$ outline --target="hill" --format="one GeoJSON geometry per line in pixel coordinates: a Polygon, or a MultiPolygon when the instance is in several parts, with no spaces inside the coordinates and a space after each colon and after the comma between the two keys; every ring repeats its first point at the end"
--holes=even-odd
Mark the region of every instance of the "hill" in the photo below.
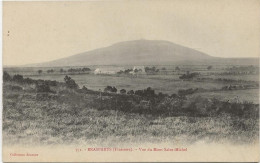
{"type": "MultiPolygon", "coordinates": [[[[117,43],[110,46],[70,56],[65,58],[59,59],[52,61],[43,63],[30,65],[30,66],[45,67],[71,66],[101,65],[156,65],[179,64],[195,64],[229,63],[240,63],[241,59],[224,59],[211,56],[199,51],[186,47],[168,41],[154,40],[136,40],[132,41],[129,41],[117,43]]],[[[249,63],[255,59],[247,59],[249,63]]]]}
{"type": "Polygon", "coordinates": [[[182,46],[166,41],[161,41],[139,40],[129,41],[117,43],[107,47],[94,50],[78,54],[65,58],[43,63],[33,65],[38,66],[50,67],[55,66],[72,66],[95,65],[137,65],[168,64],[187,61],[196,61],[214,58],[206,54],[193,49],[182,46]]]}

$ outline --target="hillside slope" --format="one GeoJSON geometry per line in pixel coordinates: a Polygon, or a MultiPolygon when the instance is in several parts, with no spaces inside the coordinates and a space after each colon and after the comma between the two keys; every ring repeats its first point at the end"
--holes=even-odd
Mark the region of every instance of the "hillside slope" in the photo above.
{"type": "Polygon", "coordinates": [[[97,65],[155,65],[159,64],[161,65],[166,64],[181,63],[185,62],[188,63],[205,61],[214,59],[216,57],[212,57],[202,52],[166,41],[137,40],[133,41],[129,41],[117,43],[107,47],[94,50],[78,54],[65,58],[39,64],[35,64],[32,66],[42,66],[46,67],[57,66],[74,66],[97,65]]]}

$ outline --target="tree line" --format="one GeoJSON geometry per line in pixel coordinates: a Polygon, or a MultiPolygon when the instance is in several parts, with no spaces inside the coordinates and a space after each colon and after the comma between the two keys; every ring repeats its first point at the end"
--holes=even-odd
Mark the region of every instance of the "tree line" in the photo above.
{"type": "MultiPolygon", "coordinates": [[[[51,73],[57,72],[62,73],[67,73],[65,72],[72,73],[87,73],[91,71],[91,69],[87,67],[82,67],[84,68],[71,68],[67,70],[67,71],[62,68],[58,70],[50,69],[46,70],[46,73],[50,74],[51,73]]],[[[38,72],[37,70],[38,74],[42,74],[43,72],[43,70],[38,70],[38,72]]]]}

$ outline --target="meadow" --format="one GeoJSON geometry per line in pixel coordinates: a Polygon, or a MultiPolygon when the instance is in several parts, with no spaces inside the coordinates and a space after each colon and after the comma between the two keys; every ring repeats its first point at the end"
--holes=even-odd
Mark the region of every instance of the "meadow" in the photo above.
{"type": "MultiPolygon", "coordinates": [[[[201,140],[208,142],[243,144],[249,144],[257,142],[259,129],[259,104],[257,100],[251,97],[258,97],[258,88],[253,89],[221,90],[222,87],[227,85],[236,84],[235,80],[219,81],[221,80],[200,81],[194,80],[180,80],[178,75],[185,73],[186,69],[181,72],[168,72],[168,76],[162,73],[154,75],[140,75],[134,78],[127,76],[113,75],[73,74],[69,75],[74,82],[68,82],[64,81],[65,73],[41,74],[37,74],[37,69],[25,69],[28,71],[18,71],[24,77],[12,76],[19,73],[5,69],[11,75],[4,80],[3,91],[3,134],[4,144],[78,144],[82,145],[87,144],[115,145],[121,142],[137,143],[140,142],[171,142],[183,144],[191,144],[201,140]],[[205,92],[201,92],[185,95],[179,95],[179,89],[202,88],[205,92]],[[103,91],[109,85],[115,86],[118,90],[117,93],[103,91]],[[125,88],[127,91],[134,90],[134,94],[119,93],[120,88],[125,88]],[[80,87],[71,87],[71,84],[78,84],[80,87]],[[234,100],[239,96],[241,100],[234,100]],[[168,93],[166,94],[160,94],[159,92],[168,93]],[[152,89],[145,89],[150,86],[152,89]],[[85,86],[88,88],[81,88],[85,86]]],[[[209,72],[204,69],[199,70],[205,77],[209,72]]],[[[242,77],[238,83],[246,84],[246,81],[242,77]]],[[[221,68],[217,73],[224,70],[221,68]]]]}
{"type": "MultiPolygon", "coordinates": [[[[156,66],[156,68],[160,69],[160,72],[152,75],[140,74],[134,77],[130,75],[96,75],[92,72],[97,68],[115,67],[117,66],[88,66],[92,70],[87,73],[78,73],[60,72],[61,67],[29,68],[4,68],[11,75],[19,74],[34,79],[55,80],[63,83],[65,75],[70,75],[77,83],[81,87],[85,86],[89,89],[98,91],[102,90],[103,91],[106,86],[114,86],[119,90],[124,89],[128,91],[131,90],[138,90],[150,87],[154,89],[156,93],[162,92],[170,95],[178,92],[179,89],[187,89],[194,88],[212,90],[211,93],[197,93],[195,94],[204,96],[208,95],[211,97],[215,96],[222,99],[229,100],[234,100],[238,96],[241,101],[250,101],[255,103],[259,103],[258,87],[259,81],[259,73],[258,71],[252,74],[224,74],[235,66],[240,67],[239,65],[214,65],[212,69],[207,69],[208,65],[176,65],[174,66],[156,66]],[[255,89],[224,91],[215,92],[215,90],[219,90],[223,87],[231,85],[247,85],[248,83],[252,83],[258,85],[253,88],[255,89]],[[197,80],[183,80],[179,79],[180,75],[188,72],[186,71],[199,73],[201,78],[212,79],[210,80],[205,80],[201,81],[197,80]],[[52,74],[46,72],[51,69],[55,70],[52,74]],[[230,81],[221,81],[217,79],[225,79],[230,81]],[[175,70],[177,66],[181,69],[178,71],[175,70]],[[44,71],[39,75],[38,70],[44,71]],[[165,68],[165,70],[161,69],[165,68]]],[[[62,67],[65,71],[71,68],[71,67],[62,67]]],[[[130,66],[125,66],[126,69],[133,68],[130,66]]],[[[79,67],[72,67],[75,68],[81,68],[79,67]]]]}
{"type": "Polygon", "coordinates": [[[66,144],[76,144],[80,145],[89,144],[115,145],[119,143],[127,142],[131,143],[146,142],[165,142],[191,144],[201,140],[208,142],[242,144],[254,143],[258,137],[258,119],[257,114],[249,117],[237,116],[227,113],[220,114],[215,116],[189,116],[185,115],[173,116],[169,116],[153,114],[138,113],[120,110],[114,106],[108,107],[110,105],[103,102],[103,108],[99,108],[99,104],[91,102],[98,98],[96,95],[86,94],[83,95],[72,90],[61,92],[57,95],[50,93],[38,93],[30,87],[22,86],[26,89],[11,91],[8,89],[21,85],[14,83],[5,83],[4,88],[4,94],[3,135],[4,143],[9,144],[22,144],[26,145],[33,144],[49,145],[66,144]],[[46,98],[38,98],[42,96],[46,98]]]}

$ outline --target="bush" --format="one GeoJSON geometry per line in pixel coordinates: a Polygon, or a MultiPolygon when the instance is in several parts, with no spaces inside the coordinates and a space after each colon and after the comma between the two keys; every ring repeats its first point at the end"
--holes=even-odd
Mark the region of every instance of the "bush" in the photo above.
{"type": "Polygon", "coordinates": [[[48,84],[50,86],[57,86],[57,81],[45,80],[44,82],[48,84]]]}
{"type": "Polygon", "coordinates": [[[116,93],[117,91],[117,90],[114,86],[112,89],[112,92],[116,93]]]}
{"type": "Polygon", "coordinates": [[[144,96],[149,97],[153,97],[155,95],[155,91],[150,87],[149,87],[145,90],[144,90],[143,94],[144,92],[144,96]]]}
{"type": "Polygon", "coordinates": [[[19,91],[23,90],[23,88],[19,86],[11,86],[11,90],[14,91],[19,91]]]}
{"type": "Polygon", "coordinates": [[[65,83],[67,88],[74,89],[78,89],[79,87],[77,83],[76,85],[76,82],[70,77],[66,75],[64,79],[65,83]]]}
{"type": "Polygon", "coordinates": [[[152,68],[148,67],[145,67],[145,72],[149,74],[154,74],[159,72],[159,69],[156,69],[156,67],[150,67],[152,68]]]}
{"type": "Polygon", "coordinates": [[[40,75],[43,71],[42,70],[38,70],[38,72],[40,75]]]}
{"type": "Polygon", "coordinates": [[[126,90],[125,89],[121,89],[120,92],[122,94],[126,94],[126,90]]]}
{"type": "Polygon", "coordinates": [[[23,76],[18,74],[17,74],[13,76],[13,81],[20,83],[24,82],[23,81],[23,76]]]}
{"type": "Polygon", "coordinates": [[[180,71],[180,69],[177,65],[175,68],[176,71],[180,71]]]}
{"type": "Polygon", "coordinates": [[[43,84],[38,85],[37,83],[36,87],[36,91],[39,92],[52,92],[49,85],[45,83],[43,84]]]}
{"type": "Polygon", "coordinates": [[[207,67],[207,70],[211,70],[213,67],[211,65],[207,67]]]}
{"type": "Polygon", "coordinates": [[[52,68],[51,70],[47,70],[47,73],[53,73],[54,71],[52,68]]]}
{"type": "Polygon", "coordinates": [[[3,80],[4,82],[9,81],[13,80],[12,79],[12,77],[8,74],[10,73],[8,73],[5,71],[4,70],[3,76],[3,80]]]}
{"type": "Polygon", "coordinates": [[[84,68],[82,68],[83,73],[84,72],[87,71],[91,71],[91,69],[86,67],[84,68]]]}
{"type": "Polygon", "coordinates": [[[117,89],[116,88],[111,86],[107,86],[104,90],[104,92],[111,92],[116,93],[117,91],[117,89]]]}
{"type": "Polygon", "coordinates": [[[34,84],[35,82],[35,80],[28,78],[26,78],[22,81],[26,84],[34,84]]]}
{"type": "Polygon", "coordinates": [[[111,86],[107,86],[104,90],[104,92],[112,92],[112,88],[113,89],[111,86]]]}
{"type": "Polygon", "coordinates": [[[139,96],[143,96],[144,95],[144,91],[142,90],[136,90],[134,94],[139,96]]]}
{"type": "Polygon", "coordinates": [[[193,79],[195,77],[199,76],[199,73],[191,73],[187,72],[187,73],[180,76],[179,79],[193,79]]]}
{"type": "Polygon", "coordinates": [[[134,95],[134,91],[132,90],[131,90],[126,93],[129,95],[134,95]]]}

